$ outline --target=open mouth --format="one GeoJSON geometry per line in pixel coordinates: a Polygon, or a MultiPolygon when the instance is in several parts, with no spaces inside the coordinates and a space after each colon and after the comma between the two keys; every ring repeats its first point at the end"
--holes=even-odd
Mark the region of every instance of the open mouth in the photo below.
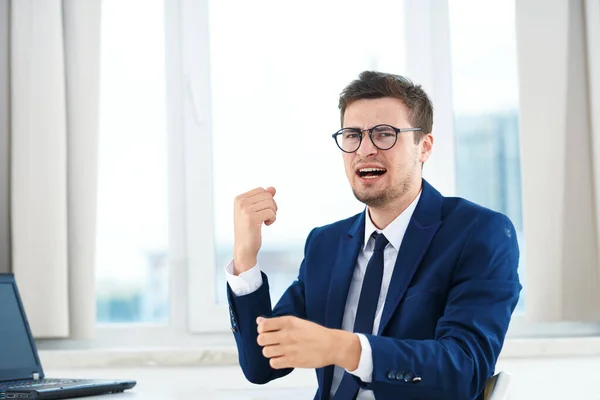
{"type": "Polygon", "coordinates": [[[362,168],[357,170],[357,175],[361,177],[362,178],[375,178],[380,176],[386,173],[387,170],[383,168],[362,168]]]}

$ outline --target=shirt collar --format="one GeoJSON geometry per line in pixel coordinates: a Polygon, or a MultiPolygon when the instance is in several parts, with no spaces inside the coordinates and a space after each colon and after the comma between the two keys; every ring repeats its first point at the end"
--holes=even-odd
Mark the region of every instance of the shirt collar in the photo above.
{"type": "Polygon", "coordinates": [[[365,210],[365,234],[363,246],[364,251],[373,232],[383,233],[393,247],[398,251],[411,218],[420,198],[422,192],[421,190],[411,204],[382,231],[376,228],[372,221],[367,207],[365,210]]]}

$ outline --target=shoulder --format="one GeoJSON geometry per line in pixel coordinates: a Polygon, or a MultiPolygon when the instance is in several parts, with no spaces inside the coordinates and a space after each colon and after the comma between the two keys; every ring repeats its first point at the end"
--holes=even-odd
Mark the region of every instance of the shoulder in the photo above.
{"type": "Polygon", "coordinates": [[[337,244],[340,238],[348,234],[358,227],[357,226],[361,222],[365,212],[363,211],[348,218],[325,225],[313,228],[308,235],[306,242],[306,247],[308,247],[312,244],[320,243],[326,246],[337,244]]]}
{"type": "Polygon", "coordinates": [[[341,220],[322,226],[316,227],[312,230],[310,235],[311,237],[334,236],[338,236],[338,237],[342,234],[346,234],[352,230],[354,226],[364,215],[364,211],[363,211],[348,218],[341,220]]]}
{"type": "Polygon", "coordinates": [[[442,219],[444,224],[468,230],[473,233],[494,229],[506,234],[515,233],[515,229],[511,220],[504,214],[459,197],[444,197],[442,211],[442,219]]]}
{"type": "Polygon", "coordinates": [[[512,274],[517,267],[520,254],[517,233],[513,224],[506,215],[461,198],[445,198],[443,224],[445,228],[445,237],[460,238],[460,259],[464,262],[471,261],[481,265],[502,265],[507,268],[498,270],[505,270],[512,274]]]}

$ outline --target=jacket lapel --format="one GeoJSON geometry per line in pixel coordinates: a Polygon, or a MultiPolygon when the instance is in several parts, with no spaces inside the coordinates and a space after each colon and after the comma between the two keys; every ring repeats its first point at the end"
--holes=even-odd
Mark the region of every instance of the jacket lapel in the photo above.
{"type": "Polygon", "coordinates": [[[337,252],[336,262],[333,268],[330,280],[327,298],[325,319],[327,327],[337,329],[341,328],[345,305],[351,281],[355,267],[356,261],[364,241],[365,217],[365,211],[357,216],[348,233],[341,238],[337,252]]]}
{"type": "MultiPolygon", "coordinates": [[[[365,217],[365,211],[357,216],[348,233],[341,238],[337,253],[336,261],[333,267],[330,280],[326,303],[325,326],[334,329],[341,329],[342,321],[348,293],[358,256],[364,241],[365,217]]],[[[323,367],[323,373],[319,376],[320,380],[319,385],[322,389],[323,398],[329,398],[329,394],[332,382],[334,366],[323,367]]]]}
{"type": "Polygon", "coordinates": [[[402,299],[430,243],[441,224],[442,201],[444,197],[423,179],[421,197],[408,226],[397,256],[378,331],[378,336],[382,333],[402,299]]]}

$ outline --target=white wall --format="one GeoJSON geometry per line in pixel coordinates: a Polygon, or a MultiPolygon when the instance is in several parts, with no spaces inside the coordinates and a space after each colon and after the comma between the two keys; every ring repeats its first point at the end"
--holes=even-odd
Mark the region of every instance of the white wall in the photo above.
{"type": "Polygon", "coordinates": [[[9,0],[0,0],[0,272],[7,272],[10,268],[10,224],[9,201],[9,105],[9,27],[8,21],[9,13],[9,0]]]}

